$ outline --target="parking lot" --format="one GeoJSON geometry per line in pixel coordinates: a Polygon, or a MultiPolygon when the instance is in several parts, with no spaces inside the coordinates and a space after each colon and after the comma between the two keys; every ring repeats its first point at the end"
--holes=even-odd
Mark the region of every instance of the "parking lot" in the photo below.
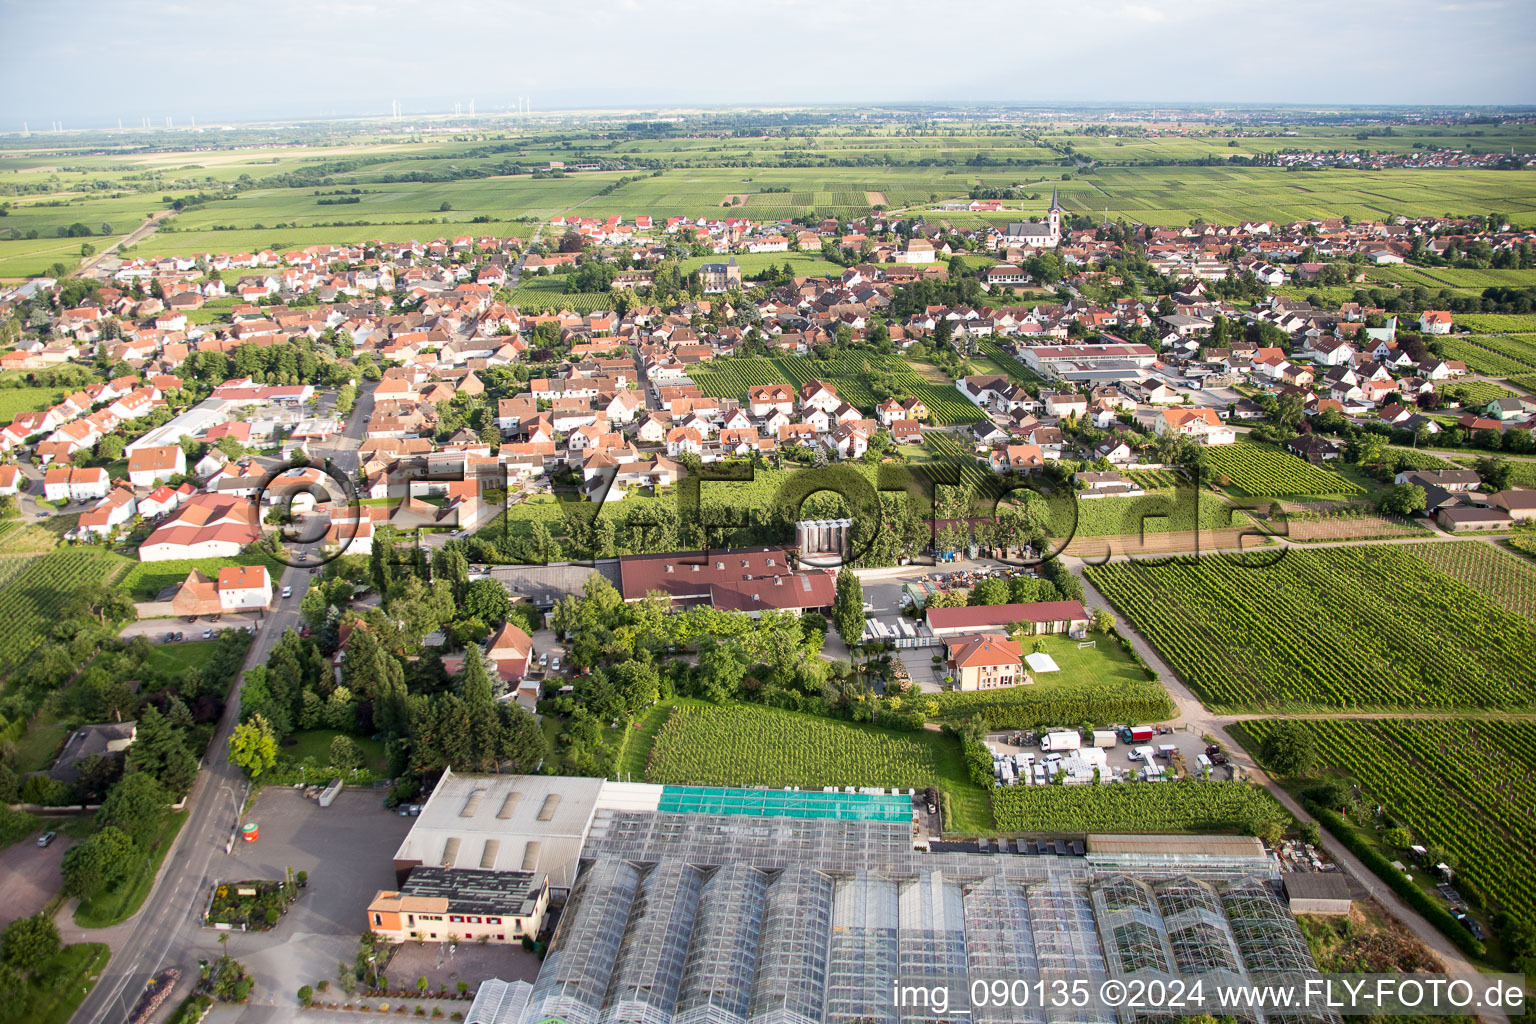
{"type": "Polygon", "coordinates": [[[404,943],[396,948],[386,971],[392,986],[415,988],[420,977],[428,978],[428,991],[436,991],[445,985],[451,994],[456,992],[458,982],[464,981],[472,992],[485,979],[498,978],[505,981],[522,980],[534,982],[541,962],[536,954],[523,950],[520,944],[495,944],[428,942],[424,943],[404,943]]]}
{"type": "MultiPolygon", "coordinates": [[[[226,950],[247,965],[258,982],[252,1001],[266,1003],[269,996],[288,1001],[299,986],[325,978],[335,981],[337,962],[353,960],[358,947],[358,937],[366,925],[366,907],[378,890],[395,888],[392,855],[414,820],[382,808],[383,792],[370,789],[344,789],[328,809],[287,787],[264,789],[244,819],[259,824],[259,839],[251,843],[236,842],[227,860],[219,864],[219,881],[282,879],[288,868],[309,872],[308,886],[272,932],[231,933],[226,950]]],[[[206,930],[209,953],[217,955],[217,931],[206,930]]]]}
{"type": "MultiPolygon", "coordinates": [[[[1154,735],[1151,739],[1127,744],[1117,739],[1115,747],[1105,748],[1107,768],[1129,780],[1135,779],[1148,762],[1134,754],[1137,748],[1150,747],[1155,751],[1154,763],[1166,769],[1173,763],[1172,759],[1159,753],[1162,747],[1175,747],[1182,758],[1186,770],[1193,775],[1200,771],[1198,758],[1205,753],[1207,744],[1198,733],[1174,727],[1165,727],[1169,731],[1154,735]]],[[[1029,742],[1029,734],[1010,731],[988,735],[988,745],[996,753],[1012,756],[1019,754],[1032,755],[1037,763],[1052,755],[1043,750],[1038,742],[1029,742]]],[[[1233,777],[1230,766],[1213,765],[1211,779],[1224,780],[1233,777]]]]}
{"type": "Polygon", "coordinates": [[[47,848],[37,847],[36,840],[42,832],[57,828],[57,824],[45,821],[43,828],[0,851],[0,891],[6,895],[0,906],[0,931],[12,921],[34,914],[43,909],[60,885],[60,866],[64,853],[74,840],[60,834],[47,848]]]}

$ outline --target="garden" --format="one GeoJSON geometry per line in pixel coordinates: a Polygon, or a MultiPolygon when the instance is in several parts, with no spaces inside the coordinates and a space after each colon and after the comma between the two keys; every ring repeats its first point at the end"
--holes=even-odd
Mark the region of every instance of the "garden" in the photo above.
{"type": "Polygon", "coordinates": [[[1536,697],[1536,641],[1532,624],[1398,546],[1291,550],[1266,567],[1249,567],[1232,558],[1209,557],[1190,564],[1154,565],[1143,560],[1086,568],[1088,579],[1148,638],[1209,707],[1217,711],[1529,708],[1536,697]]]}
{"type": "Polygon", "coordinates": [[[297,897],[299,888],[307,883],[307,873],[300,871],[292,881],[255,880],[215,884],[202,919],[205,925],[226,930],[265,931],[275,926],[288,907],[297,897]]]}

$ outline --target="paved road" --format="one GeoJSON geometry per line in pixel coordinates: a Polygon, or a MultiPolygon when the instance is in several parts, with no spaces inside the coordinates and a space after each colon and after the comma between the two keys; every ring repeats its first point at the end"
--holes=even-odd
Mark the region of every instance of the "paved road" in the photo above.
{"type": "MultiPolygon", "coordinates": [[[[219,867],[239,820],[238,811],[247,784],[242,772],[225,760],[225,750],[237,716],[242,676],[231,691],[229,702],[188,801],[188,818],[164,863],[157,881],[139,914],[122,925],[100,932],[64,927],[70,941],[107,941],[114,953],[100,981],[72,1017],[74,1024],[102,1024],[125,1017],[148,978],[166,966],[178,966],[185,973],[196,968],[196,956],[206,953],[207,943],[198,924],[198,912],[207,887],[220,875],[219,867]]],[[[249,650],[244,668],[264,663],[284,629],[298,627],[302,587],[297,587],[289,600],[275,599],[274,609],[249,650]]],[[[303,573],[289,568],[281,575],[280,584],[300,584],[303,573]]]]}

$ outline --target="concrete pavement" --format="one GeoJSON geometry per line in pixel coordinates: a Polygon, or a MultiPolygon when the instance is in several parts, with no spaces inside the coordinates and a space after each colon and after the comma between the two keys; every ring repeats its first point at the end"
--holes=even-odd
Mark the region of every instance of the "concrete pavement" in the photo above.
{"type": "MultiPolygon", "coordinates": [[[[147,979],[165,967],[177,966],[185,973],[196,968],[196,958],[207,953],[207,942],[198,920],[206,887],[223,874],[226,846],[239,822],[240,803],[247,789],[243,772],[227,762],[225,753],[237,716],[244,670],[265,662],[282,631],[299,625],[299,604],[304,588],[296,586],[292,598],[275,600],[274,609],[251,645],[197,779],[187,801],[188,817],[163,864],[155,884],[139,913],[122,925],[103,930],[77,930],[77,938],[108,942],[114,953],[99,982],[72,1017],[73,1024],[99,1024],[125,1017],[147,979]]],[[[283,572],[278,584],[298,584],[305,575],[291,568],[283,572]]]]}

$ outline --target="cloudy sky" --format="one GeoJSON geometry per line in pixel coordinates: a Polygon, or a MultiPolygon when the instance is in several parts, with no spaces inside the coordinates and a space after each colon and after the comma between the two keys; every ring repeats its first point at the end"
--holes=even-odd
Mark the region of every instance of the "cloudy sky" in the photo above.
{"type": "Polygon", "coordinates": [[[183,122],[386,113],[395,98],[407,112],[439,112],[474,98],[479,112],[509,109],[520,94],[530,96],[536,110],[681,105],[992,101],[1017,103],[1124,102],[1477,105],[1536,103],[1536,3],[1527,0],[857,0],[220,0],[191,3],[142,0],[0,0],[0,30],[10,45],[0,68],[0,132],[61,121],[69,128],[138,123],[142,117],[183,122]]]}

